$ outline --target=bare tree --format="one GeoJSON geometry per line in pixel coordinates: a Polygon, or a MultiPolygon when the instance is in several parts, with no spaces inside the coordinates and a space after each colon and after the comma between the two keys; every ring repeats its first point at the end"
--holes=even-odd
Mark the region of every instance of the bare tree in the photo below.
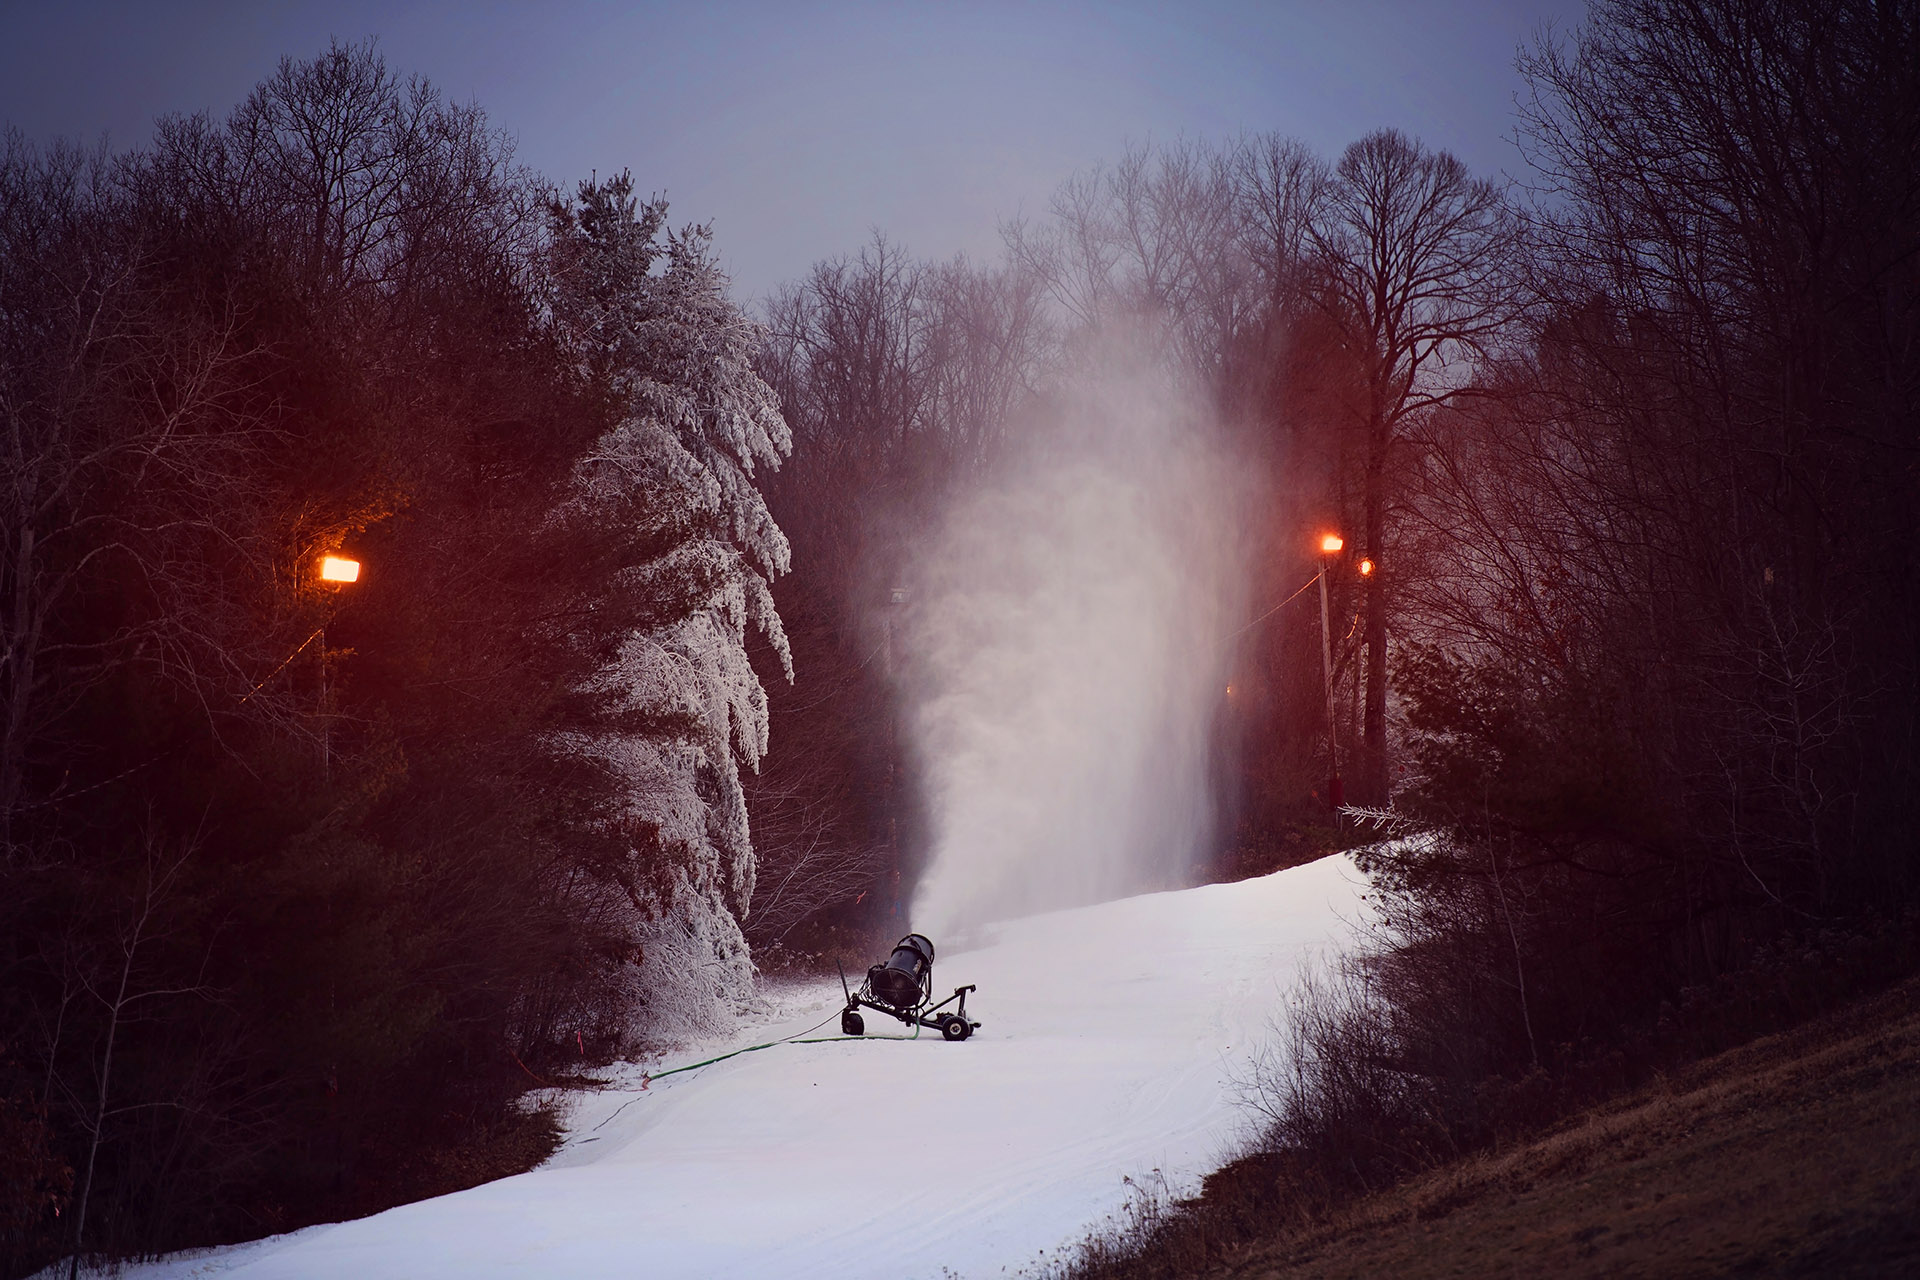
{"type": "Polygon", "coordinates": [[[928,270],[922,314],[928,372],[928,416],[951,478],[978,470],[995,456],[1021,403],[1037,392],[1050,347],[1051,332],[1045,319],[1042,286],[1032,276],[1007,267],[985,268],[958,258],[928,270]]]}
{"type": "Polygon", "coordinates": [[[853,904],[886,869],[888,851],[863,830],[844,787],[818,768],[818,739],[810,739],[805,748],[780,755],[747,784],[757,859],[760,863],[752,909],[744,928],[761,962],[802,926],[829,909],[853,904]]]}
{"type": "Polygon", "coordinates": [[[1258,274],[1270,307],[1277,311],[1295,309],[1307,296],[1311,288],[1312,254],[1312,219],[1329,178],[1325,163],[1304,144],[1276,133],[1242,139],[1229,157],[1242,251],[1258,274]]]}
{"type": "MultiPolygon", "coordinates": [[[[231,712],[276,639],[260,644],[243,604],[225,584],[237,569],[265,577],[274,548],[261,538],[261,489],[249,471],[260,459],[266,432],[244,412],[257,347],[233,304],[181,315],[155,283],[164,230],[143,217],[118,168],[101,156],[58,146],[42,154],[11,133],[0,146],[0,417],[8,437],[0,469],[0,776],[0,821],[9,824],[23,805],[50,803],[91,783],[65,776],[40,796],[28,797],[25,778],[36,748],[64,715],[122,663],[143,662],[183,688],[210,718],[231,712]],[[121,593],[123,607],[105,612],[96,604],[101,591],[121,593]]],[[[257,714],[285,713],[285,705],[268,696],[249,709],[257,714]]]]}
{"type": "Polygon", "coordinates": [[[1920,232],[1920,21],[1909,7],[1854,3],[1817,6],[1607,0],[1573,39],[1544,42],[1523,57],[1522,141],[1556,203],[1536,220],[1550,268],[1536,279],[1553,311],[1524,380],[1534,393],[1527,420],[1501,421],[1504,445],[1475,437],[1502,464],[1455,493],[1508,489],[1487,510],[1510,509],[1514,546],[1536,548],[1540,568],[1559,567],[1558,630],[1606,652],[1594,665],[1632,671],[1619,707],[1684,803],[1685,824],[1735,880],[1770,904],[1829,910],[1852,876],[1889,888],[1907,883],[1902,842],[1912,823],[1914,690],[1920,619],[1913,602],[1915,506],[1909,482],[1920,394],[1913,362],[1920,232]]]}
{"type": "Polygon", "coordinates": [[[419,300],[416,284],[451,270],[470,270],[494,258],[529,249],[539,236],[539,184],[513,161],[511,140],[490,128],[478,106],[449,103],[426,79],[396,77],[372,41],[350,46],[336,42],[312,60],[285,59],[222,124],[202,115],[162,119],[158,132],[158,168],[171,182],[192,186],[299,250],[306,288],[327,294],[384,292],[389,298],[419,300]]]}
{"type": "Polygon", "coordinates": [[[1249,348],[1248,335],[1266,321],[1265,246],[1251,229],[1249,210],[1239,198],[1241,181],[1251,162],[1237,152],[1184,141],[1172,146],[1135,145],[1110,167],[1096,167],[1067,180],[1054,195],[1049,218],[1041,222],[1013,221],[1001,229],[1010,257],[1020,271],[1042,282],[1065,324],[1066,347],[1098,337],[1111,325],[1142,326],[1166,346],[1171,371],[1189,380],[1206,401],[1224,410],[1245,373],[1236,360],[1249,348]]]}
{"type": "Polygon", "coordinates": [[[1364,396],[1357,423],[1363,443],[1363,552],[1376,568],[1367,579],[1365,609],[1366,679],[1360,800],[1383,804],[1388,797],[1386,730],[1387,623],[1396,564],[1390,544],[1396,447],[1417,416],[1464,393],[1473,360],[1485,354],[1516,317],[1520,299],[1515,268],[1520,229],[1498,185],[1472,177],[1461,162],[1392,130],[1382,130],[1349,146],[1329,181],[1319,184],[1309,231],[1320,278],[1319,300],[1360,367],[1364,396]]]}
{"type": "Polygon", "coordinates": [[[114,1094],[116,1055],[131,1024],[156,1020],[150,1003],[183,997],[207,998],[214,993],[200,982],[178,982],[164,965],[155,965],[150,955],[173,929],[183,869],[193,853],[191,845],[176,854],[158,848],[149,836],[137,880],[107,936],[103,954],[71,956],[71,971],[79,988],[98,1007],[98,1055],[90,1062],[91,1102],[87,1105],[72,1086],[52,1071],[54,1056],[49,1053],[49,1080],[70,1095],[67,1102],[83,1117],[85,1152],[74,1209],[68,1280],[75,1280],[87,1241],[86,1232],[100,1151],[107,1140],[109,1121],[121,1114],[179,1101],[146,1098],[122,1102],[114,1094]]]}

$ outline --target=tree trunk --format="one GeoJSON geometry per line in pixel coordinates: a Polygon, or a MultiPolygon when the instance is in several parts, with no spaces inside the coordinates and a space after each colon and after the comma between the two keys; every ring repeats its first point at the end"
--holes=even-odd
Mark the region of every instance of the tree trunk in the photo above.
{"type": "Polygon", "coordinates": [[[1364,556],[1373,562],[1373,571],[1365,576],[1364,635],[1366,650],[1362,737],[1355,802],[1380,807],[1390,802],[1385,734],[1386,667],[1386,608],[1382,546],[1385,521],[1385,486],[1388,434],[1383,415],[1376,410],[1370,427],[1364,498],[1365,511],[1364,556]]]}
{"type": "Polygon", "coordinates": [[[127,992],[135,955],[140,940],[139,929],[145,925],[144,911],[132,939],[124,948],[123,963],[115,998],[109,1007],[106,1044],[103,1051],[98,1096],[90,1134],[86,1163],[74,1216],[73,1247],[67,1280],[77,1280],[94,1175],[107,1112],[114,1050],[122,1014],[127,1002],[127,992]]]}
{"type": "Polygon", "coordinates": [[[35,539],[33,526],[24,523],[19,531],[19,543],[14,568],[14,598],[8,623],[9,632],[4,674],[7,694],[4,725],[0,725],[0,817],[5,817],[4,848],[10,852],[12,836],[11,819],[20,796],[28,710],[34,693],[35,663],[39,626],[32,599],[36,566],[33,557],[35,539]]]}

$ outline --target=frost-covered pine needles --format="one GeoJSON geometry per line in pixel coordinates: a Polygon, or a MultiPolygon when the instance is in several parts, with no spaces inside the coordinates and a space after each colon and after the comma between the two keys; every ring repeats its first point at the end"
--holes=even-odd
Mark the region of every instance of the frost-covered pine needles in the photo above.
{"type": "Polygon", "coordinates": [[[576,691],[585,710],[560,737],[560,750],[609,771],[621,795],[616,820],[633,865],[619,879],[635,911],[634,1011],[653,1035],[712,1030],[751,993],[752,967],[739,923],[751,907],[755,869],[739,767],[756,768],[768,745],[768,703],[748,655],[749,630],[764,636],[789,680],[792,656],[769,588],[789,567],[789,547],[754,482],[757,468],[777,468],[791,450],[791,436],[772,391],[753,369],[756,327],[729,298],[703,226],[667,233],[664,201],[639,202],[625,176],[582,184],[574,201],[554,201],[550,304],[553,329],[594,393],[608,398],[613,424],[575,464],[566,499],[553,515],[604,556],[587,585],[579,622],[562,639],[592,649],[591,672],[576,691]]]}

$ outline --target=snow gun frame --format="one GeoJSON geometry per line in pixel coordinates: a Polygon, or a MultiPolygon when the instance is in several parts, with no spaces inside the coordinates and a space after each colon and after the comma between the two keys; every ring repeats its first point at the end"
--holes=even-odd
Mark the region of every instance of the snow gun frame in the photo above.
{"type": "Polygon", "coordinates": [[[932,1000],[933,943],[922,935],[909,933],[897,943],[888,961],[871,966],[857,993],[849,988],[843,966],[837,965],[847,1003],[840,1016],[843,1035],[860,1036],[866,1031],[860,1009],[864,1007],[896,1019],[909,1026],[938,1030],[947,1041],[964,1041],[983,1024],[967,1017],[965,996],[977,989],[973,983],[955,988],[953,994],[935,1004],[932,1000]],[[940,1012],[946,1005],[959,1001],[955,1012],[940,1012]]]}

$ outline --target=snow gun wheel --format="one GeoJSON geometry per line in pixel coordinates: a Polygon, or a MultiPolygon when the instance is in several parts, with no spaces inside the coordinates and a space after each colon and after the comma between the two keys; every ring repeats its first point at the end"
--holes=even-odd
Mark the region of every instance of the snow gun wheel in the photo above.
{"type": "Polygon", "coordinates": [[[970,1022],[962,1017],[949,1015],[944,1018],[941,1028],[942,1034],[946,1040],[953,1042],[965,1041],[970,1035],[972,1030],[970,1022]]]}
{"type": "Polygon", "coordinates": [[[849,1036],[860,1036],[864,1034],[864,1021],[860,1014],[852,1010],[847,1010],[842,1012],[841,1021],[842,1033],[849,1036]]]}

